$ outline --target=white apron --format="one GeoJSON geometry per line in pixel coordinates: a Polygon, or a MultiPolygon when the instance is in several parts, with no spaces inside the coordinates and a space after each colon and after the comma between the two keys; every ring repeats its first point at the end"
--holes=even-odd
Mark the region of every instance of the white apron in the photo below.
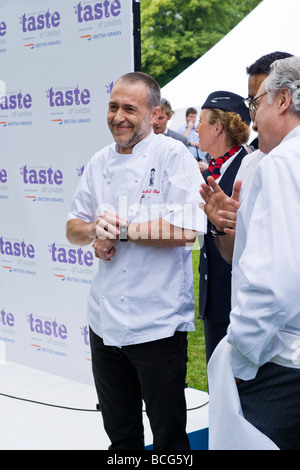
{"type": "Polygon", "coordinates": [[[277,446],[267,436],[262,433],[244,418],[240,403],[239,396],[232,369],[230,363],[230,350],[231,346],[225,337],[218,345],[213,354],[208,364],[209,406],[209,450],[279,450],[277,446]]]}

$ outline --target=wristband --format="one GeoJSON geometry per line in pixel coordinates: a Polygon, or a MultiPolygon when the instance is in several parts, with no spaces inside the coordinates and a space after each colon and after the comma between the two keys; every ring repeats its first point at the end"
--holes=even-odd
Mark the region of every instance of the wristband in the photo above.
{"type": "Polygon", "coordinates": [[[226,235],[227,234],[223,231],[221,231],[217,230],[215,226],[213,224],[211,231],[212,236],[214,237],[226,235]]]}
{"type": "Polygon", "coordinates": [[[127,234],[128,230],[128,228],[129,224],[125,225],[127,226],[121,226],[119,227],[120,231],[119,240],[122,242],[128,242],[127,234]]]}

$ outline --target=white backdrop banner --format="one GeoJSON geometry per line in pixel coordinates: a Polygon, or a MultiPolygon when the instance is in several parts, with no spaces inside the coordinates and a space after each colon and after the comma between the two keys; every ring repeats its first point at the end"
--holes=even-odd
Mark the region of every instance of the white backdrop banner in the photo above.
{"type": "Polygon", "coordinates": [[[74,192],[85,165],[92,155],[112,140],[106,121],[107,106],[112,85],[120,75],[134,70],[133,30],[132,0],[107,0],[99,2],[95,0],[0,0],[0,290],[0,349],[8,360],[86,383],[92,383],[88,329],[86,314],[86,298],[97,264],[91,247],[70,246],[65,236],[66,219],[74,192]]]}

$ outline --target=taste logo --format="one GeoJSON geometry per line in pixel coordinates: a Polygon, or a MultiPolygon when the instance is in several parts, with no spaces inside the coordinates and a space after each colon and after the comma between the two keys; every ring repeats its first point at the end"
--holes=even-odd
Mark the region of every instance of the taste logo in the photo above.
{"type": "Polygon", "coordinates": [[[87,325],[84,326],[80,328],[82,337],[83,337],[84,344],[85,346],[89,346],[90,345],[89,336],[89,329],[87,325]]]}
{"type": "Polygon", "coordinates": [[[92,251],[85,251],[80,247],[76,248],[72,248],[58,247],[55,242],[48,245],[49,251],[51,254],[51,258],[54,263],[61,263],[67,265],[73,265],[78,264],[81,266],[92,267],[94,259],[92,251]]]}
{"type": "Polygon", "coordinates": [[[67,327],[63,324],[58,324],[56,320],[44,320],[32,314],[27,315],[27,320],[29,324],[30,331],[33,333],[36,333],[47,336],[52,336],[59,339],[63,340],[67,340],[68,334],[67,327]]]}
{"type": "Polygon", "coordinates": [[[14,327],[15,323],[15,319],[13,314],[11,313],[6,313],[4,309],[5,308],[3,308],[0,313],[0,325],[7,326],[11,328],[14,327]]]}
{"type": "Polygon", "coordinates": [[[53,170],[51,165],[47,168],[38,169],[34,168],[27,167],[27,165],[25,165],[19,169],[22,176],[24,184],[43,185],[47,184],[52,185],[54,184],[60,186],[63,182],[63,174],[61,170],[53,170]]]}
{"type": "Polygon", "coordinates": [[[24,33],[29,32],[37,31],[41,31],[45,29],[56,28],[60,25],[60,15],[58,11],[53,12],[55,13],[50,13],[49,8],[46,12],[35,15],[34,14],[29,16],[25,12],[19,19],[22,26],[22,30],[24,33]]]}
{"type": "Polygon", "coordinates": [[[82,6],[82,2],[80,2],[74,7],[74,11],[77,17],[78,23],[89,22],[95,20],[100,20],[103,18],[107,19],[111,17],[116,17],[120,15],[121,11],[121,4],[119,0],[105,0],[102,2],[98,2],[92,5],[86,2],[84,6],[82,6]]]}
{"type": "Polygon", "coordinates": [[[65,90],[55,89],[52,87],[46,91],[46,95],[49,101],[49,105],[52,107],[62,107],[75,106],[73,105],[79,106],[83,105],[85,106],[89,104],[91,96],[90,95],[90,91],[86,88],[81,91],[78,84],[76,88],[70,88],[65,90]]]}
{"type": "Polygon", "coordinates": [[[72,247],[54,242],[48,245],[48,249],[51,254],[52,267],[53,271],[53,276],[61,281],[72,282],[79,284],[83,284],[87,285],[91,283],[94,276],[94,255],[92,251],[88,250],[84,251],[82,247],[72,247]]]}
{"type": "Polygon", "coordinates": [[[3,21],[1,21],[0,24],[0,37],[2,37],[6,35],[7,31],[7,27],[5,22],[3,21]]]}
{"type": "Polygon", "coordinates": [[[21,89],[18,93],[13,92],[11,93],[4,94],[0,96],[0,109],[3,110],[10,111],[8,110],[23,109],[29,110],[32,106],[32,98],[30,94],[28,93],[24,94],[21,89]]]}
{"type": "Polygon", "coordinates": [[[85,168],[83,164],[82,166],[76,169],[77,173],[77,174],[79,177],[82,176],[83,173],[85,168]]]}
{"type": "Polygon", "coordinates": [[[35,258],[35,249],[33,245],[27,243],[23,240],[24,241],[14,241],[6,240],[2,237],[0,237],[0,254],[3,255],[17,257],[29,258],[31,259],[35,258]]]}
{"type": "Polygon", "coordinates": [[[7,183],[7,171],[4,169],[0,169],[0,184],[4,184],[7,183]]]}

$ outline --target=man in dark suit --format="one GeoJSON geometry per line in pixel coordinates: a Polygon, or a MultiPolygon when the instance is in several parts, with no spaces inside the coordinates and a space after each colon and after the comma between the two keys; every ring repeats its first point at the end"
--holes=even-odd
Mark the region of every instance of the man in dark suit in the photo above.
{"type": "Polygon", "coordinates": [[[173,114],[170,102],[162,97],[160,106],[161,108],[161,114],[156,120],[153,125],[153,129],[156,134],[163,134],[167,136],[171,137],[182,142],[187,146],[188,144],[188,138],[185,136],[168,128],[167,125],[168,122],[171,118],[173,114]]]}

